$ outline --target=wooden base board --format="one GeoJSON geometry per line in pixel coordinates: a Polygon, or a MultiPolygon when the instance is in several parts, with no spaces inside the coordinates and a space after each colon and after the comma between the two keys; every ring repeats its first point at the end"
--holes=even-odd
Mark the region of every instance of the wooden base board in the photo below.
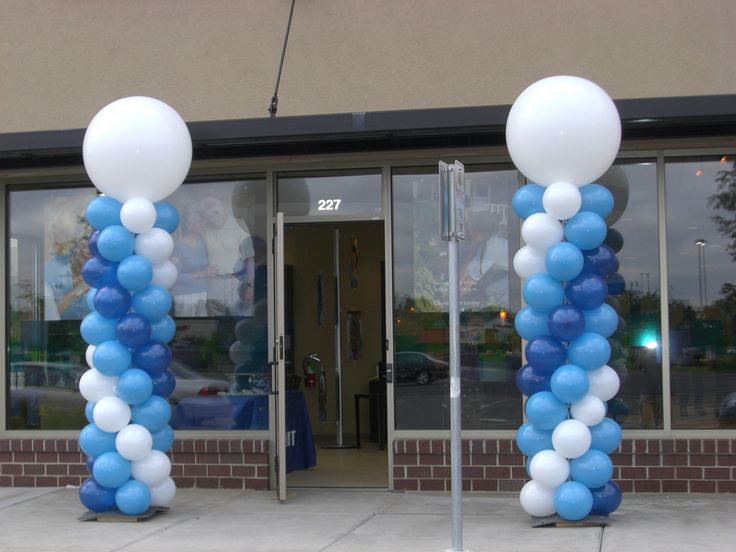
{"type": "Polygon", "coordinates": [[[589,516],[582,520],[574,521],[565,520],[558,515],[551,515],[553,516],[541,517],[531,517],[531,526],[536,528],[541,527],[606,527],[609,523],[609,516],[593,515],[589,516]]]}
{"type": "Polygon", "coordinates": [[[136,522],[145,521],[160,513],[166,512],[170,509],[167,507],[151,507],[143,513],[138,515],[128,515],[124,514],[118,510],[114,510],[103,512],[94,512],[89,510],[80,517],[79,521],[119,522],[136,522]]]}

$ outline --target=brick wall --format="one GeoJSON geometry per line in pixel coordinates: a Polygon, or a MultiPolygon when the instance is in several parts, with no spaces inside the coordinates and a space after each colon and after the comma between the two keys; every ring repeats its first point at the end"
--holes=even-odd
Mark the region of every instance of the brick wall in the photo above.
{"type": "MultiPolygon", "coordinates": [[[[169,454],[172,461],[172,477],[179,488],[267,489],[269,472],[268,459],[268,441],[260,439],[178,439],[169,454]]],[[[88,477],[83,454],[79,451],[77,439],[0,439],[0,487],[29,487],[79,485],[88,477]]]]}
{"type": "MultiPolygon", "coordinates": [[[[614,479],[624,492],[688,492],[717,493],[736,492],[736,439],[626,439],[611,457],[614,465],[614,479]]],[[[467,491],[518,491],[528,479],[522,455],[512,439],[463,440],[463,488],[467,491]]],[[[450,491],[450,440],[424,440],[410,439],[394,441],[394,478],[396,490],[421,491],[450,491]]]]}

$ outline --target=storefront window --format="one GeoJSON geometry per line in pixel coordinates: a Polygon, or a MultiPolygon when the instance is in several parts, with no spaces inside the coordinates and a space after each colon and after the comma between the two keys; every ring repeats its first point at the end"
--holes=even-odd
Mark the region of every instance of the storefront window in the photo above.
{"type": "Polygon", "coordinates": [[[736,166],[731,155],[711,158],[672,159],[666,163],[667,227],[671,385],[673,393],[671,407],[673,429],[736,428],[736,284],[735,272],[736,248],[734,233],[736,226],[736,166]]]}
{"type": "MultiPolygon", "coordinates": [[[[518,220],[511,212],[511,198],[518,184],[518,173],[509,166],[468,166],[466,170],[466,238],[459,247],[461,317],[460,327],[463,410],[463,428],[468,429],[516,428],[521,422],[522,410],[520,396],[514,382],[515,371],[520,367],[520,342],[514,330],[513,317],[518,310],[520,297],[518,279],[508,270],[518,245],[518,220]]],[[[449,429],[448,267],[447,262],[447,243],[441,239],[439,228],[439,182],[436,168],[395,169],[393,176],[393,207],[394,365],[396,429],[449,429]]]]}

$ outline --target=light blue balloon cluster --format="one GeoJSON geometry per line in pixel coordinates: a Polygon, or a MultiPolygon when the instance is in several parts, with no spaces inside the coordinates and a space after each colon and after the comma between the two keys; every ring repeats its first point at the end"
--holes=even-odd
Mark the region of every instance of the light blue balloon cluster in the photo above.
{"type": "MultiPolygon", "coordinates": [[[[613,210],[613,196],[603,185],[589,184],[579,188],[581,203],[579,211],[565,220],[562,239],[541,250],[537,244],[526,244],[534,250],[520,257],[517,273],[526,280],[522,291],[525,305],[515,316],[515,329],[525,341],[526,364],[516,374],[517,387],[528,398],[525,404],[526,423],[519,428],[516,439],[519,449],[528,456],[527,467],[531,479],[521,492],[521,504],[530,514],[538,516],[557,514],[566,520],[581,520],[592,513],[606,515],[618,508],[621,492],[612,480],[613,466],[608,455],[619,447],[622,432],[618,424],[606,416],[606,405],[618,391],[618,375],[608,365],[613,351],[609,339],[618,327],[619,317],[610,298],[623,292],[623,280],[617,272],[618,264],[615,254],[623,243],[619,234],[606,226],[605,219],[613,210]],[[535,257],[543,259],[543,271],[526,261],[535,257]]],[[[544,208],[545,188],[536,184],[528,184],[518,189],[512,200],[512,207],[518,216],[536,224],[530,217],[539,213],[551,216],[544,208]]],[[[535,236],[534,230],[526,222],[521,234],[535,236]]]]}
{"type": "MultiPolygon", "coordinates": [[[[79,446],[88,458],[87,463],[91,476],[80,488],[80,501],[90,510],[99,512],[117,508],[124,514],[137,515],[160,503],[160,496],[172,496],[169,459],[163,453],[171,448],[175,435],[168,424],[172,410],[167,399],[175,388],[175,378],[169,367],[171,352],[168,345],[175,335],[175,324],[169,313],[172,303],[170,294],[155,278],[154,264],[145,255],[136,253],[136,233],[128,230],[121,219],[122,204],[109,196],[100,196],[90,201],[85,214],[94,231],[89,239],[91,258],[83,265],[82,276],[91,288],[86,298],[92,312],[82,320],[80,329],[82,337],[88,344],[87,359],[90,369],[80,379],[80,390],[88,401],[85,412],[89,424],[80,432],[79,446]]],[[[171,234],[178,226],[178,215],[173,205],[159,201],[155,206],[156,219],[154,226],[171,234]]]]}

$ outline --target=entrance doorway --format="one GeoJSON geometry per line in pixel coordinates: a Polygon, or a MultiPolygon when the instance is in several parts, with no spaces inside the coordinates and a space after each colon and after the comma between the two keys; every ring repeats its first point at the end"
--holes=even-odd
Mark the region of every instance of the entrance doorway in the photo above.
{"type": "Polygon", "coordinates": [[[284,226],[284,315],[285,325],[284,354],[287,390],[302,392],[316,450],[316,465],[287,473],[287,487],[353,487],[388,488],[388,453],[386,449],[386,399],[385,366],[385,345],[384,224],[378,221],[356,222],[292,223],[284,226]]]}

